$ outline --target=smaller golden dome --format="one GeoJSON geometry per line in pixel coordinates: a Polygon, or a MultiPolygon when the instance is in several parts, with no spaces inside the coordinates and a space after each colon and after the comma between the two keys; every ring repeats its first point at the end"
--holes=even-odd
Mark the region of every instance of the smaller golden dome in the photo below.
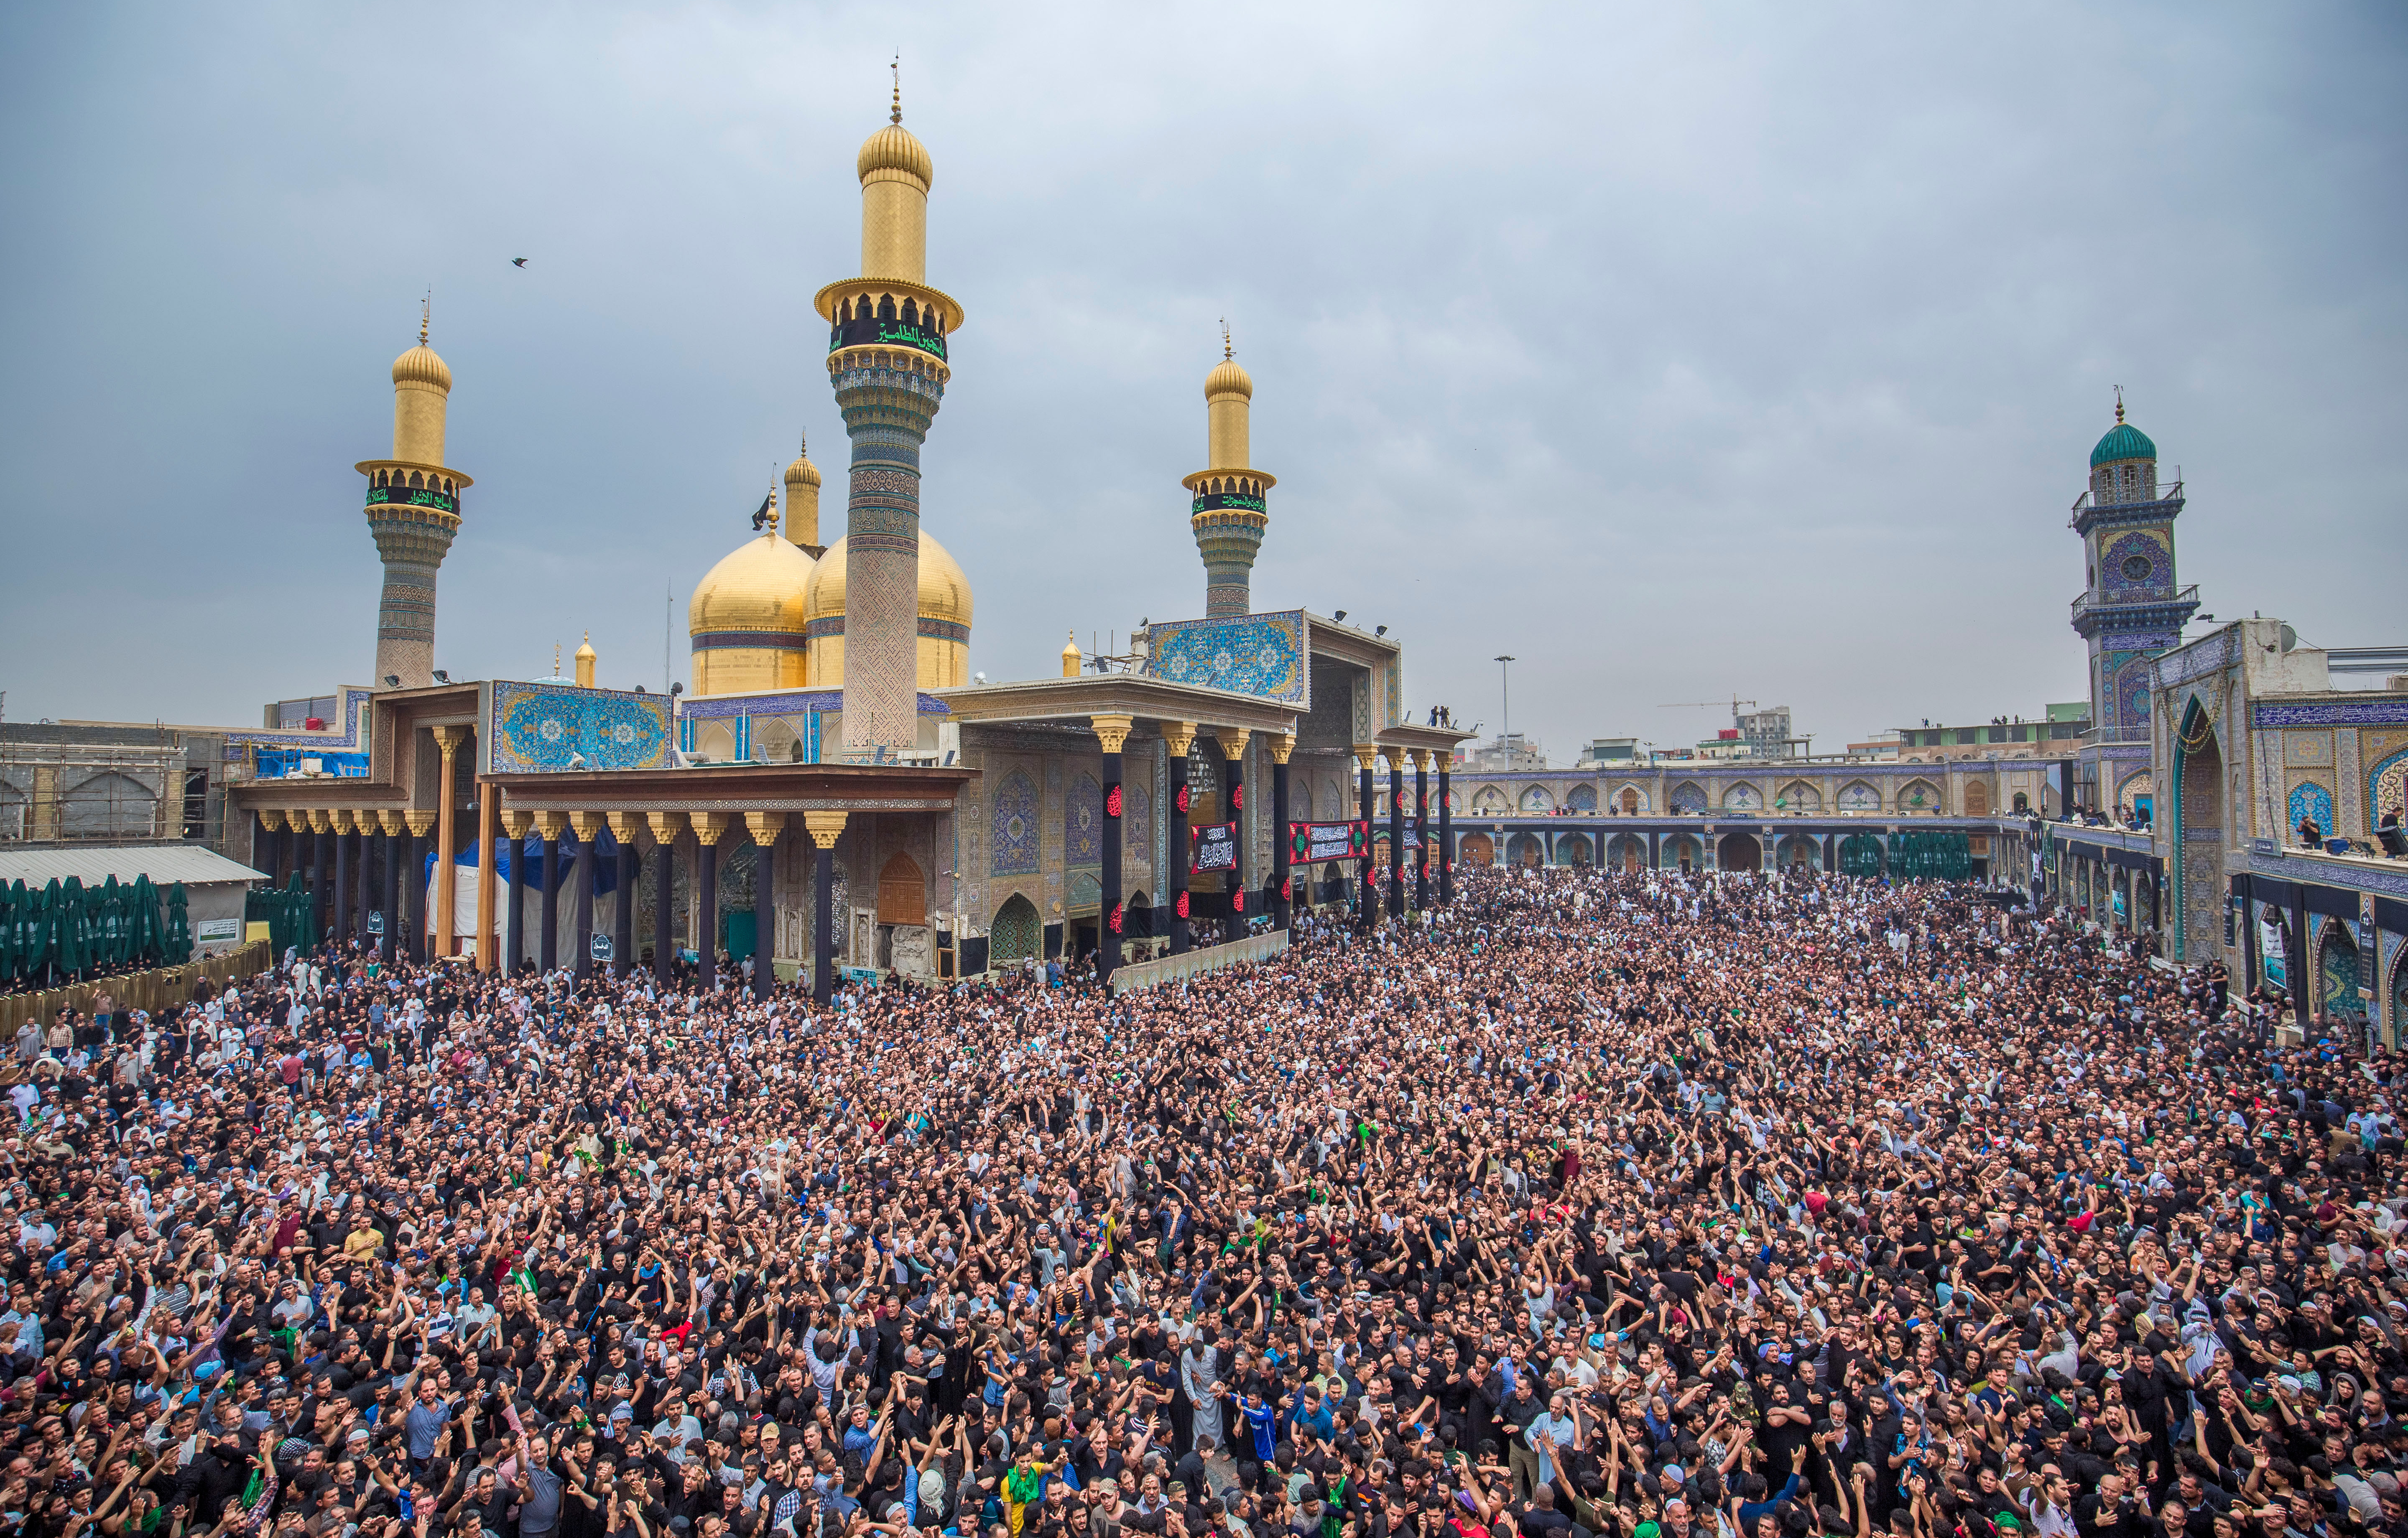
{"type": "Polygon", "coordinates": [[[447,394],[453,384],[447,363],[423,341],[395,359],[392,371],[392,379],[394,384],[416,383],[430,385],[447,394]]]}
{"type": "Polygon", "coordinates": [[[1230,357],[1226,359],[1208,375],[1204,391],[1208,401],[1226,395],[1234,394],[1250,400],[1254,390],[1250,375],[1230,357]]]}
{"type": "Polygon", "coordinates": [[[717,563],[697,585],[689,607],[689,634],[728,631],[759,632],[803,634],[805,596],[814,576],[814,562],[802,549],[772,531],[746,542],[717,563]]]}
{"type": "Polygon", "coordinates": [[[1067,678],[1079,676],[1082,670],[1083,655],[1076,644],[1074,633],[1067,639],[1060,654],[1062,676],[1067,678]]]}
{"type": "Polygon", "coordinates": [[[787,466],[783,475],[783,482],[788,487],[806,486],[815,488],[822,487],[823,481],[821,474],[805,454],[798,453],[797,458],[787,466]]]}
{"type": "Polygon", "coordinates": [[[573,655],[575,660],[587,662],[598,660],[598,655],[591,646],[589,634],[573,655]]]}
{"type": "Polygon", "coordinates": [[[897,122],[880,128],[863,143],[857,158],[857,176],[866,183],[876,170],[896,170],[917,178],[924,192],[933,182],[933,163],[926,148],[911,134],[897,122]]]}

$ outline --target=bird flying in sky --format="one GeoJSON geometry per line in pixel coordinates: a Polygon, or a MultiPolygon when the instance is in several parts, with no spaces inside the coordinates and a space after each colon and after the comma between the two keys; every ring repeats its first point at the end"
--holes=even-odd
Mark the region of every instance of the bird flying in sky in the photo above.
{"type": "Polygon", "coordinates": [[[512,258],[512,264],[517,267],[523,268],[527,263],[529,259],[524,257],[512,258]]]}

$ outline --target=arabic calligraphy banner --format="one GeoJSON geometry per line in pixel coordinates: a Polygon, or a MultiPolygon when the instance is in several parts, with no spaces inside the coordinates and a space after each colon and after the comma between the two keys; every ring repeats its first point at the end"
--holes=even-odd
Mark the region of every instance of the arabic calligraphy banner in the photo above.
{"type": "Polygon", "coordinates": [[[1234,871],[1237,867],[1239,847],[1235,822],[1201,826],[1191,830],[1191,874],[1200,875],[1215,872],[1234,871]]]}
{"type": "Polygon", "coordinates": [[[945,361],[947,355],[944,338],[938,332],[913,322],[872,317],[839,321],[834,328],[829,350],[854,346],[890,345],[908,347],[945,361]]]}
{"type": "Polygon", "coordinates": [[[437,490],[394,485],[379,486],[371,485],[366,490],[366,505],[371,506],[391,505],[426,506],[448,512],[457,512],[456,497],[437,490]]]}

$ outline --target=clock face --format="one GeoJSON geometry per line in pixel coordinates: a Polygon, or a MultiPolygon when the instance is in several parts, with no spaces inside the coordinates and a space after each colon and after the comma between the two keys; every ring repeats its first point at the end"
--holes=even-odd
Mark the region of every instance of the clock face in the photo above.
{"type": "Polygon", "coordinates": [[[2138,583],[2147,580],[2152,569],[2151,563],[2145,556],[2134,555],[2125,560],[2122,564],[2123,574],[2128,582],[2138,583]]]}

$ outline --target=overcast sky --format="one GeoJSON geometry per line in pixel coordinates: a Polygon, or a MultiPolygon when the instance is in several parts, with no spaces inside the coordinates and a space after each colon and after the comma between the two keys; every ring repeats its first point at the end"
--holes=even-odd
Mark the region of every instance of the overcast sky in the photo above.
{"type": "Polygon", "coordinates": [[[1691,741],[1728,714],[1660,705],[1737,696],[1789,705],[1820,748],[1904,722],[1981,720],[2084,696],[2083,647],[2066,620],[2084,572],[2067,514],[2123,384],[2133,418],[2189,483],[2177,557],[2212,613],[2282,615],[2321,645],[2408,643],[2403,392],[2403,10],[2396,6],[812,6],[616,7],[12,6],[0,15],[0,301],[7,314],[0,392],[0,682],[9,720],[57,716],[254,723],[262,702],[369,681],[380,575],[352,463],[390,453],[390,368],[434,288],[434,343],[453,370],[449,458],[477,482],[440,582],[437,662],[457,676],[539,676],[590,628],[606,684],[662,683],[665,595],[683,678],[686,602],[807,430],[827,481],[823,537],[842,532],[845,449],[810,295],[858,267],[857,144],[885,119],[889,57],[902,52],[905,120],[935,157],[928,276],[968,311],[924,461],[924,527],[956,553],[977,588],[972,666],[999,680],[1054,673],[1061,642],[1201,612],[1203,580],[1179,477],[1204,466],[1203,379],[1226,315],[1254,381],[1254,463],[1278,477],[1254,605],[1343,610],[1406,641],[1408,703],[1498,726],[1498,653],[1514,653],[1512,720],[1566,764],[1593,734],[1691,741]]]}

